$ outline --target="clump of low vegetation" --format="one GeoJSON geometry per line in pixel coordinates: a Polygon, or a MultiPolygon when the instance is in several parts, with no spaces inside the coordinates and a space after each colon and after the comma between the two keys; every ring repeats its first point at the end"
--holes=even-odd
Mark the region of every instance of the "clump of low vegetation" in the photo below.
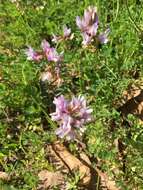
{"type": "Polygon", "coordinates": [[[0,73],[0,185],[1,189],[17,190],[64,189],[68,190],[91,189],[143,190],[143,122],[143,110],[142,106],[143,96],[143,83],[142,79],[143,69],[143,8],[143,4],[141,0],[110,1],[66,1],[46,0],[42,1],[28,0],[2,0],[0,14],[1,18],[0,73]]]}

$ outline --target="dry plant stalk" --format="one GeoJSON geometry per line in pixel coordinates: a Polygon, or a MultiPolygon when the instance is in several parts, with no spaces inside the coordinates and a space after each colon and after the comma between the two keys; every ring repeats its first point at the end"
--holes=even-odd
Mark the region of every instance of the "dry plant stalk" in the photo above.
{"type": "Polygon", "coordinates": [[[89,184],[89,183],[91,179],[91,175],[90,168],[82,163],[79,159],[74,156],[68,151],[66,147],[61,144],[57,143],[56,142],[53,146],[53,147],[55,151],[64,162],[67,166],[71,172],[77,170],[78,170],[81,175],[81,177],[82,185],[86,185],[89,184]]]}

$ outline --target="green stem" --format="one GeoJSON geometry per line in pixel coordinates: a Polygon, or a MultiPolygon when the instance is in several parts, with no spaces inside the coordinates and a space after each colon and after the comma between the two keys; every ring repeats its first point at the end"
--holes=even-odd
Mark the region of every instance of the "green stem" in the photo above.
{"type": "Polygon", "coordinates": [[[128,12],[129,17],[131,21],[134,25],[135,28],[137,32],[140,31],[142,33],[143,32],[141,28],[137,25],[130,12],[128,4],[128,0],[126,0],[125,3],[126,3],[126,7],[128,12]]]}
{"type": "Polygon", "coordinates": [[[19,141],[19,145],[21,146],[19,146],[26,156],[26,153],[22,145],[22,132],[20,135],[19,141]]]}
{"type": "Polygon", "coordinates": [[[55,121],[54,123],[44,109],[40,104],[40,102],[39,104],[33,96],[30,97],[33,99],[34,103],[36,103],[36,104],[44,114],[47,120],[53,128],[57,128],[57,124],[56,126],[55,121]]]}
{"type": "Polygon", "coordinates": [[[119,10],[119,0],[117,0],[117,3],[116,14],[114,21],[115,22],[118,16],[119,10]]]}
{"type": "Polygon", "coordinates": [[[22,73],[24,85],[27,85],[26,77],[24,72],[25,66],[25,64],[23,64],[22,67],[22,73]]]}
{"type": "Polygon", "coordinates": [[[117,78],[117,77],[109,67],[105,64],[104,64],[109,71],[115,78],[116,80],[117,78]]]}

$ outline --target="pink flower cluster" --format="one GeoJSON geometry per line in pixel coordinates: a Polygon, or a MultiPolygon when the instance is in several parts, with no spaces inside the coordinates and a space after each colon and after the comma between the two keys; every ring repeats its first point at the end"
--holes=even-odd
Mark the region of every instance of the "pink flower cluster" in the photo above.
{"type": "MultiPolygon", "coordinates": [[[[106,44],[108,41],[108,36],[110,31],[109,28],[102,33],[98,35],[97,34],[99,23],[99,21],[97,13],[97,8],[95,7],[90,6],[84,11],[84,15],[82,19],[78,15],[76,18],[76,23],[79,28],[80,29],[82,34],[83,40],[82,44],[84,45],[88,45],[93,41],[95,40],[102,44],[106,44]]],[[[60,62],[62,59],[62,53],[58,54],[55,48],[49,46],[51,45],[45,40],[43,40],[41,44],[42,50],[41,52],[34,51],[32,47],[29,47],[26,51],[27,59],[30,60],[39,61],[45,58],[49,61],[56,62],[60,62]]],[[[65,24],[63,27],[63,33],[61,36],[57,36],[53,34],[53,38],[52,41],[56,43],[62,41],[62,40],[73,39],[73,34],[71,34],[71,28],[68,28],[65,24]]]]}
{"type": "Polygon", "coordinates": [[[28,48],[25,53],[26,53],[27,57],[28,60],[39,61],[43,59],[44,58],[45,58],[49,61],[56,62],[60,62],[62,59],[63,53],[58,54],[55,48],[49,46],[51,45],[45,40],[43,40],[41,44],[42,50],[41,52],[37,52],[32,49],[34,48],[30,47],[28,48]]]}
{"type": "Polygon", "coordinates": [[[50,114],[53,121],[57,121],[58,125],[59,123],[59,127],[56,131],[56,134],[61,138],[66,137],[68,140],[76,138],[78,132],[81,134],[85,131],[84,124],[91,121],[91,115],[92,109],[88,108],[86,105],[86,101],[84,97],[83,96],[75,97],[72,98],[71,101],[66,100],[63,95],[60,96],[54,99],[53,103],[54,103],[56,107],[56,111],[55,112],[50,114]]]}
{"type": "Polygon", "coordinates": [[[80,18],[78,15],[76,18],[76,23],[80,30],[81,30],[83,39],[83,45],[87,45],[91,43],[94,39],[95,36],[97,40],[102,44],[106,44],[108,42],[108,38],[107,38],[109,33],[109,29],[108,29],[103,33],[97,36],[97,32],[99,24],[99,22],[97,14],[97,8],[95,7],[90,7],[92,6],[88,7],[84,12],[84,14],[83,18],[80,18]]]}

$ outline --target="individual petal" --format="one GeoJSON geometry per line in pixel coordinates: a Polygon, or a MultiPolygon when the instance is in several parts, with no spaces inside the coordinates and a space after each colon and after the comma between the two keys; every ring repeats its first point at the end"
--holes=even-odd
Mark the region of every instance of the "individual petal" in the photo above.
{"type": "Polygon", "coordinates": [[[109,41],[108,36],[110,32],[110,29],[107,29],[106,31],[98,36],[98,39],[101,44],[105,44],[109,41]]]}
{"type": "Polygon", "coordinates": [[[50,46],[49,42],[48,42],[44,39],[41,44],[41,46],[43,50],[46,55],[48,54],[50,50],[50,46]]]}
{"type": "Polygon", "coordinates": [[[87,25],[84,27],[88,27],[91,26],[96,23],[98,26],[98,22],[97,9],[96,7],[89,6],[84,12],[84,18],[83,16],[84,23],[87,25]]]}
{"type": "Polygon", "coordinates": [[[78,100],[79,100],[81,105],[83,106],[81,107],[86,107],[86,100],[84,96],[80,96],[79,94],[78,100]]]}
{"type": "Polygon", "coordinates": [[[50,114],[52,120],[55,121],[60,121],[62,118],[62,113],[60,111],[56,111],[56,112],[50,114]]]}
{"type": "Polygon", "coordinates": [[[63,124],[60,126],[61,127],[56,130],[56,135],[57,135],[61,138],[65,137],[66,136],[70,133],[72,129],[71,124],[72,118],[67,115],[65,116],[64,116],[63,120],[63,124]]]}
{"type": "Polygon", "coordinates": [[[67,26],[65,24],[63,27],[63,37],[66,38],[70,36],[71,34],[71,28],[67,28],[67,26]]]}
{"type": "Polygon", "coordinates": [[[97,34],[98,25],[99,24],[95,23],[94,24],[87,28],[87,33],[93,37],[94,36],[97,34]]]}
{"type": "Polygon", "coordinates": [[[92,37],[88,35],[88,34],[84,32],[85,33],[82,33],[83,40],[82,43],[83,45],[87,45],[91,43],[92,39],[92,37]]]}
{"type": "Polygon", "coordinates": [[[50,48],[50,46],[49,42],[44,39],[41,44],[42,49],[45,50],[49,48],[50,48]]]}
{"type": "Polygon", "coordinates": [[[61,138],[63,138],[65,135],[64,131],[62,126],[60,127],[57,129],[56,128],[55,134],[61,138]]]}
{"type": "Polygon", "coordinates": [[[87,27],[89,24],[91,24],[91,18],[92,20],[91,16],[92,18],[92,14],[87,8],[84,12],[84,18],[83,19],[86,24],[87,27]]]}
{"type": "Polygon", "coordinates": [[[57,109],[65,113],[66,112],[67,112],[68,101],[65,99],[63,95],[59,96],[58,98],[54,98],[53,104],[54,103],[55,104],[57,109]]]}
{"type": "Polygon", "coordinates": [[[97,9],[97,7],[95,7],[89,6],[88,9],[89,13],[90,11],[92,22],[94,22],[98,23],[97,9]]]}
{"type": "Polygon", "coordinates": [[[79,105],[79,102],[77,98],[73,96],[71,102],[70,103],[70,107],[74,108],[75,107],[79,107],[80,103],[79,105]]]}
{"type": "Polygon", "coordinates": [[[81,19],[78,15],[76,18],[76,24],[79,28],[80,29],[82,30],[83,28],[83,24],[81,19]]]}
{"type": "Polygon", "coordinates": [[[33,48],[29,46],[29,47],[25,52],[25,53],[27,56],[27,60],[33,60],[33,58],[36,53],[33,48]]]}
{"type": "MultiPolygon", "coordinates": [[[[57,133],[55,134],[61,138],[67,137],[65,138],[68,140],[76,139],[75,138],[76,136],[74,131],[72,130],[70,130],[68,129],[69,130],[68,133],[64,133],[66,132],[62,129],[64,128],[62,128],[61,127],[57,129],[55,133],[57,133]]],[[[66,129],[66,130],[67,130],[67,129],[66,129]]]]}
{"type": "Polygon", "coordinates": [[[62,120],[65,114],[66,112],[67,114],[67,106],[68,104],[67,99],[66,101],[63,95],[59,96],[58,98],[54,98],[53,104],[54,103],[56,107],[56,112],[50,114],[51,117],[53,121],[57,121],[62,120]]]}
{"type": "Polygon", "coordinates": [[[87,114],[91,114],[93,111],[94,110],[90,108],[86,110],[87,114]]]}
{"type": "Polygon", "coordinates": [[[70,107],[73,112],[80,112],[81,107],[86,107],[86,101],[83,96],[79,96],[78,98],[74,97],[72,99],[70,103],[69,104],[70,107]]]}
{"type": "Polygon", "coordinates": [[[96,12],[95,22],[98,26],[99,25],[99,21],[97,13],[96,12]]]}
{"type": "Polygon", "coordinates": [[[81,118],[83,118],[84,122],[84,123],[88,123],[89,122],[92,120],[91,113],[88,113],[87,110],[84,110],[82,114],[81,112],[81,118]]]}

